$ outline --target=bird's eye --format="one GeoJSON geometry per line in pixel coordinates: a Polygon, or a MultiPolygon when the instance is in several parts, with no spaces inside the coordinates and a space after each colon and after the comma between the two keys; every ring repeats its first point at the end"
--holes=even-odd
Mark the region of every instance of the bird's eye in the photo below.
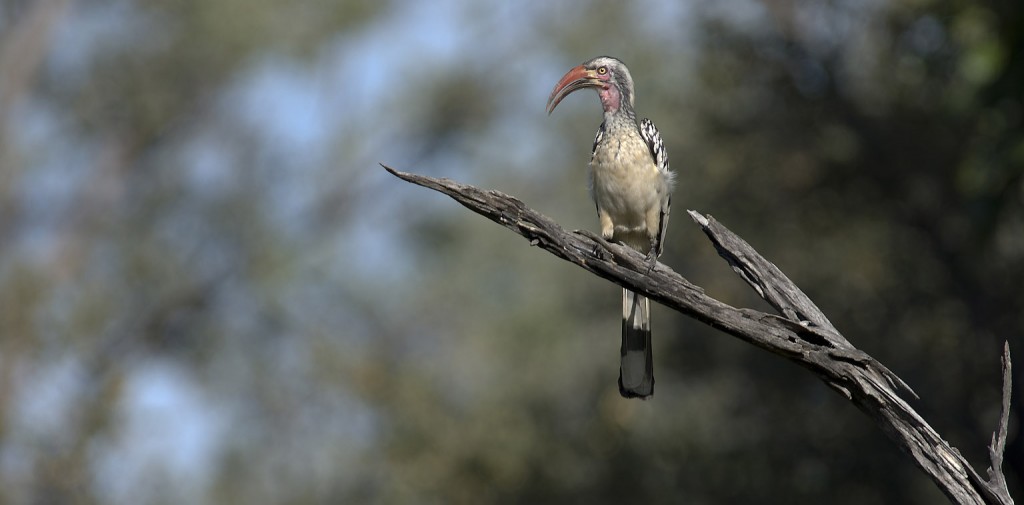
{"type": "Polygon", "coordinates": [[[597,69],[598,74],[603,75],[605,75],[607,72],[607,67],[602,66],[597,69]]]}

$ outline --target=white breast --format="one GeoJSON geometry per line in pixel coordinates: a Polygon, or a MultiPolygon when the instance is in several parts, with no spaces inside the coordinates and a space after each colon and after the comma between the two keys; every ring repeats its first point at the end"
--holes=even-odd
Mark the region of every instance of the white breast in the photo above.
{"type": "Polygon", "coordinates": [[[604,141],[597,146],[590,166],[592,195],[598,207],[608,213],[617,227],[631,228],[644,227],[646,213],[649,209],[660,206],[661,196],[661,176],[656,168],[647,148],[639,136],[625,136],[621,140],[605,137],[604,141]]]}

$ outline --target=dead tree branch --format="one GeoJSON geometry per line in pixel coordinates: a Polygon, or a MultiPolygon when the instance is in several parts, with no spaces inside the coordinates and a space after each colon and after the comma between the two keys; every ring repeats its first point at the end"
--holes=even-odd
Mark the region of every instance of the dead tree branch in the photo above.
{"type": "Polygon", "coordinates": [[[989,449],[991,463],[987,480],[981,477],[954,447],[948,443],[898,394],[902,391],[916,398],[916,394],[893,372],[845,339],[811,300],[773,264],[762,257],[750,245],[708,215],[688,211],[733,269],[782,315],[729,306],[705,294],[703,290],[661,263],[649,271],[643,255],[629,248],[606,241],[587,231],[569,232],[515,198],[496,191],[487,191],[448,180],[406,173],[384,166],[390,173],[406,181],[444,193],[471,210],[527,238],[532,244],[621,286],[644,294],[660,303],[733,336],[803,366],[866,413],[936,484],[956,504],[1013,504],[1002,471],[1009,412],[1011,374],[1008,345],[1004,348],[1003,365],[1002,408],[999,423],[989,449]]]}

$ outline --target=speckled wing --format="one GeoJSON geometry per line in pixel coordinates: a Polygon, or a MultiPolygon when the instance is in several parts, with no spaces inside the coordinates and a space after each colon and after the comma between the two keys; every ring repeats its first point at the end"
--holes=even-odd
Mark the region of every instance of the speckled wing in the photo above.
{"type": "MultiPolygon", "coordinates": [[[[596,151],[597,147],[601,141],[605,132],[605,124],[606,123],[602,122],[595,136],[592,148],[591,158],[590,163],[593,164],[594,158],[596,151]]],[[[593,180],[589,180],[588,185],[593,197],[593,180]]],[[[599,214],[600,210],[595,197],[594,201],[597,208],[597,211],[599,214]]],[[[591,178],[593,175],[591,172],[591,178]]]]}
{"type": "Polygon", "coordinates": [[[663,239],[667,231],[671,205],[671,195],[674,185],[674,175],[670,169],[667,151],[659,131],[652,121],[646,118],[640,122],[639,128],[641,137],[647,145],[657,168],[660,173],[665,184],[665,192],[662,198],[659,228],[655,241],[655,249],[658,256],[662,255],[664,244],[663,239]]]}
{"type": "Polygon", "coordinates": [[[593,162],[593,159],[596,152],[596,149],[603,137],[605,130],[605,124],[606,123],[602,122],[596,134],[592,147],[592,151],[591,162],[593,162]]]}

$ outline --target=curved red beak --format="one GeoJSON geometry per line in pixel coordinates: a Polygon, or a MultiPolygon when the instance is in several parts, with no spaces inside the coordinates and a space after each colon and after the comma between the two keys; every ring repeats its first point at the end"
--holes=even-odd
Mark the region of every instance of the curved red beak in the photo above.
{"type": "Polygon", "coordinates": [[[600,87],[604,85],[602,81],[598,79],[595,71],[586,69],[581,65],[569,70],[559,81],[552,92],[547,103],[547,111],[550,115],[557,105],[567,96],[573,92],[581,89],[593,87],[600,87]]]}

